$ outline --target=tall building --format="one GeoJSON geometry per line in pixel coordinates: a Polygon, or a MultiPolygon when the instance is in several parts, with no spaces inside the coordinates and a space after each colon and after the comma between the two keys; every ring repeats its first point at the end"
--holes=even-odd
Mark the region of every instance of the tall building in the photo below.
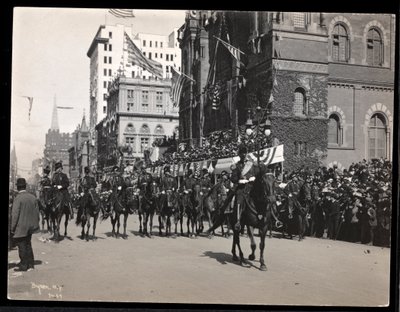
{"type": "Polygon", "coordinates": [[[115,77],[122,74],[126,77],[131,77],[147,79],[153,75],[139,67],[128,63],[128,55],[124,38],[124,33],[126,33],[147,58],[154,60],[162,64],[164,78],[171,78],[171,67],[176,67],[179,71],[181,61],[180,50],[177,44],[177,29],[174,29],[169,36],[140,33],[134,35],[132,28],[119,24],[115,25],[101,25],[98,30],[88,50],[87,55],[90,59],[90,114],[89,127],[92,133],[95,127],[107,114],[107,98],[108,88],[115,77]]]}
{"type": "Polygon", "coordinates": [[[98,141],[95,130],[96,125],[107,116],[107,104],[108,90],[113,80],[118,76],[122,75],[129,78],[135,78],[148,79],[154,75],[136,65],[133,65],[128,62],[128,55],[127,48],[124,37],[125,32],[134,43],[143,53],[148,58],[156,61],[162,64],[163,72],[163,78],[171,78],[171,66],[180,71],[181,56],[181,52],[177,44],[177,29],[175,29],[167,36],[141,33],[133,34],[132,28],[119,24],[115,25],[101,25],[98,30],[88,50],[87,55],[90,59],[90,113],[89,126],[91,138],[96,142],[94,148],[90,152],[91,165],[96,165],[98,141]]]}
{"type": "Polygon", "coordinates": [[[15,183],[16,185],[17,173],[17,167],[18,169],[17,161],[17,157],[16,153],[15,144],[14,144],[11,151],[10,156],[9,176],[9,189],[11,190],[16,188],[15,183]]]}
{"type": "Polygon", "coordinates": [[[55,162],[61,161],[63,164],[63,171],[69,176],[69,155],[68,150],[73,144],[73,138],[71,134],[67,133],[61,133],[59,128],[58,119],[57,109],[56,98],[54,98],[54,102],[51,126],[46,135],[45,141],[44,158],[45,156],[44,166],[49,165],[53,171],[55,162]]]}
{"type": "MultiPolygon", "coordinates": [[[[322,163],[329,166],[347,167],[354,161],[382,157],[390,159],[392,151],[395,23],[394,16],[386,14],[361,14],[286,12],[198,12],[187,17],[185,29],[203,27],[208,32],[209,72],[208,87],[203,91],[206,95],[203,107],[203,136],[216,130],[237,129],[250,117],[256,117],[254,107],[261,106],[264,117],[267,112],[271,122],[272,136],[284,145],[285,168],[292,170],[304,165],[314,167],[322,163]],[[233,56],[227,47],[216,37],[241,50],[240,59],[233,56]],[[219,103],[217,108],[212,99],[217,84],[219,103]],[[249,117],[248,110],[253,113],[249,117]]],[[[187,88],[183,95],[180,110],[185,109],[196,94],[195,90],[187,88]]],[[[186,126],[181,129],[181,136],[188,139],[200,127],[193,121],[190,127],[186,126]]],[[[193,55],[188,54],[188,63],[183,51],[182,65],[184,72],[194,71],[193,55]]],[[[190,40],[180,42],[183,50],[190,49],[190,40]]],[[[195,34],[195,29],[189,32],[195,34]]]]}
{"type": "Polygon", "coordinates": [[[170,95],[171,81],[168,79],[153,79],[131,78],[120,76],[111,85],[109,89],[108,107],[107,115],[96,127],[98,142],[98,158],[97,167],[100,171],[105,167],[113,166],[120,163],[123,154],[124,166],[127,161],[130,165],[137,158],[143,158],[145,149],[150,149],[156,139],[161,139],[167,136],[179,136],[178,123],[178,112],[176,108],[172,106],[170,95]]]}

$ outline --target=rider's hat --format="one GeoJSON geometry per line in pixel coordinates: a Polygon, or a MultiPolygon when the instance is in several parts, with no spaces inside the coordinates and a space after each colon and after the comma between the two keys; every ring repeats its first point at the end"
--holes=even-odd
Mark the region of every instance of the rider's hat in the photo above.
{"type": "Polygon", "coordinates": [[[89,173],[90,171],[89,167],[87,165],[84,169],[85,174],[86,173],[89,173]]]}
{"type": "Polygon", "coordinates": [[[62,163],[61,161],[57,162],[55,164],[55,170],[60,169],[58,168],[63,168],[62,163]]]}
{"type": "Polygon", "coordinates": [[[44,173],[49,174],[51,170],[50,171],[50,167],[47,165],[43,170],[44,173]]]}

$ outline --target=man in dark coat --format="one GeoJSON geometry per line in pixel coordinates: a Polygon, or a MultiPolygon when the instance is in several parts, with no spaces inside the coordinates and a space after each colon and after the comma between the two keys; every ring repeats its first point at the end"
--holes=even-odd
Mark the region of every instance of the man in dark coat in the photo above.
{"type": "Polygon", "coordinates": [[[82,202],[82,207],[86,207],[89,205],[94,204],[92,203],[95,202],[93,191],[94,193],[97,186],[97,184],[94,177],[90,175],[90,171],[89,167],[85,167],[84,170],[85,175],[82,178],[80,182],[79,188],[79,192],[83,194],[81,204],[82,202]]]}
{"type": "Polygon", "coordinates": [[[50,191],[52,184],[52,182],[49,176],[50,170],[49,166],[46,166],[43,170],[43,175],[40,180],[38,190],[39,188],[39,199],[43,208],[46,207],[47,204],[50,199],[50,191]]]}
{"type": "Polygon", "coordinates": [[[193,190],[194,184],[196,183],[195,179],[193,175],[193,171],[192,169],[188,169],[187,176],[184,180],[183,187],[184,190],[188,192],[192,192],[193,190]]]}
{"type": "Polygon", "coordinates": [[[22,178],[18,178],[16,186],[17,186],[18,194],[13,203],[12,211],[11,234],[18,248],[20,260],[19,267],[14,270],[16,271],[26,271],[34,268],[34,256],[31,243],[32,234],[39,230],[39,207],[35,196],[26,191],[26,181],[22,178]]]}
{"type": "Polygon", "coordinates": [[[70,213],[70,219],[73,219],[74,217],[73,211],[71,203],[70,196],[68,190],[69,184],[69,180],[66,174],[62,172],[63,168],[62,163],[58,161],[55,165],[55,172],[52,179],[52,184],[56,192],[56,196],[61,196],[62,200],[61,201],[61,205],[67,205],[69,209],[70,213]]]}

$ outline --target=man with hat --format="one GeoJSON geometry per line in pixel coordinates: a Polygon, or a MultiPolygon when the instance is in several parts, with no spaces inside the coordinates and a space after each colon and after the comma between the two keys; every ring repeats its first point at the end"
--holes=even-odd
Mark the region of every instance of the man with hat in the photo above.
{"type": "Polygon", "coordinates": [[[43,170],[43,175],[40,180],[38,188],[39,192],[39,199],[42,206],[42,207],[46,207],[47,203],[47,202],[50,198],[49,197],[49,191],[51,188],[52,184],[51,180],[49,176],[50,171],[50,167],[46,166],[43,170]]]}
{"type": "Polygon", "coordinates": [[[69,211],[70,219],[73,219],[74,217],[73,211],[71,203],[70,196],[68,190],[69,184],[69,180],[66,174],[62,172],[63,168],[62,163],[58,161],[55,165],[55,172],[52,179],[52,184],[56,192],[56,194],[61,194],[61,206],[65,205],[68,207],[69,211]]]}
{"type": "Polygon", "coordinates": [[[110,182],[111,183],[112,193],[110,194],[109,201],[110,204],[109,209],[114,207],[114,205],[117,201],[124,202],[125,202],[126,196],[126,184],[119,167],[118,165],[115,165],[112,170],[110,182]]]}
{"type": "Polygon", "coordinates": [[[15,243],[18,247],[20,262],[17,268],[13,270],[17,271],[26,271],[34,269],[34,256],[31,243],[32,234],[39,230],[39,210],[38,203],[35,196],[26,191],[26,180],[23,178],[18,178],[16,184],[18,193],[13,203],[12,210],[11,231],[11,235],[13,238],[15,243]]]}
{"type": "Polygon", "coordinates": [[[196,181],[193,175],[193,170],[189,168],[187,172],[187,175],[185,179],[184,180],[183,187],[184,191],[191,192],[193,191],[193,188],[196,182],[196,181]]]}
{"type": "Polygon", "coordinates": [[[170,171],[170,168],[167,164],[164,168],[164,175],[161,180],[160,186],[161,192],[160,199],[160,203],[161,211],[165,206],[165,204],[167,200],[167,192],[172,192],[173,195],[177,189],[177,183],[175,177],[173,177],[170,171]]]}
{"type": "Polygon", "coordinates": [[[94,198],[93,198],[95,190],[97,186],[97,184],[94,177],[90,175],[90,168],[86,166],[84,169],[84,176],[81,178],[79,188],[79,192],[80,192],[82,196],[81,207],[86,207],[91,204],[95,202],[94,198]]]}

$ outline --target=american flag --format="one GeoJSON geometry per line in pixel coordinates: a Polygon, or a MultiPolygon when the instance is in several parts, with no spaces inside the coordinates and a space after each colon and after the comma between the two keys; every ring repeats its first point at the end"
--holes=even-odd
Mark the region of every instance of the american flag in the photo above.
{"type": "Polygon", "coordinates": [[[181,94],[185,76],[183,75],[178,72],[172,67],[171,66],[172,78],[172,87],[170,95],[174,107],[179,106],[180,96],[181,94]]]}
{"type": "Polygon", "coordinates": [[[221,99],[220,94],[221,96],[221,88],[220,84],[217,83],[214,87],[212,93],[212,109],[215,110],[219,110],[220,106],[221,99]]]}
{"type": "Polygon", "coordinates": [[[128,61],[148,71],[155,76],[159,78],[163,78],[163,74],[162,65],[159,63],[153,60],[151,60],[145,57],[139,49],[133,42],[127,34],[126,31],[124,34],[127,47],[124,51],[128,52],[128,61]]]}
{"type": "Polygon", "coordinates": [[[135,17],[134,13],[132,9],[109,9],[109,13],[117,17],[124,18],[126,18],[135,17]]]}
{"type": "Polygon", "coordinates": [[[245,53],[221,39],[217,37],[213,36],[222,43],[229,51],[236,60],[240,61],[240,54],[245,54],[245,53]]]}

